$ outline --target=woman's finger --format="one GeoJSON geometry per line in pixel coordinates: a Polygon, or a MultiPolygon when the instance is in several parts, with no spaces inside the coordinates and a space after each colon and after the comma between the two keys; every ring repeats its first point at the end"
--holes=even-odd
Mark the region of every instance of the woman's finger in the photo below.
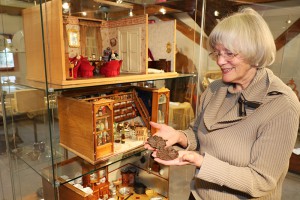
{"type": "Polygon", "coordinates": [[[163,124],[160,124],[150,121],[150,125],[155,128],[157,129],[161,129],[162,125],[163,124]]]}
{"type": "Polygon", "coordinates": [[[195,158],[194,154],[189,153],[187,154],[182,155],[182,161],[193,162],[194,162],[195,158]]]}
{"type": "Polygon", "coordinates": [[[153,159],[157,162],[162,164],[165,165],[169,166],[174,165],[186,165],[191,163],[184,161],[182,161],[182,159],[177,158],[173,160],[163,160],[159,158],[157,158],[153,159]]]}

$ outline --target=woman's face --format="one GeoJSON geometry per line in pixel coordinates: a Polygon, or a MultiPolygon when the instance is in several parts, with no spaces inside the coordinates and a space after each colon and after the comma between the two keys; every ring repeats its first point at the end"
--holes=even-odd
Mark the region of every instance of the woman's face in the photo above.
{"type": "Polygon", "coordinates": [[[254,77],[256,73],[257,68],[252,66],[243,59],[241,55],[232,53],[222,45],[217,45],[215,48],[216,61],[220,68],[222,72],[222,80],[227,83],[235,83],[236,85],[237,86],[241,86],[243,90],[244,89],[248,86],[254,77]]]}

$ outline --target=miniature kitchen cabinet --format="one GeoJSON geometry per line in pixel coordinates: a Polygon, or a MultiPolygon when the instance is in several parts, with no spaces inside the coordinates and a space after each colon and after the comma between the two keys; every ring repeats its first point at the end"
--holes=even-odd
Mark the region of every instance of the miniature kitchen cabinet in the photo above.
{"type": "Polygon", "coordinates": [[[80,100],[70,97],[58,97],[58,103],[59,111],[58,113],[60,121],[60,144],[65,148],[73,152],[91,163],[95,163],[105,157],[113,153],[114,148],[113,123],[113,100],[106,99],[92,100],[80,100]]]}

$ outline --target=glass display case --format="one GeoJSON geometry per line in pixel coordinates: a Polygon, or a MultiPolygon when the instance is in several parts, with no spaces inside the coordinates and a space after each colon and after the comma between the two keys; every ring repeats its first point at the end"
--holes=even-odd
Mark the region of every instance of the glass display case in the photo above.
{"type": "MultiPolygon", "coordinates": [[[[177,79],[195,83],[197,78],[196,70],[185,73],[178,73],[175,66],[176,48],[176,23],[174,18],[163,22],[154,16],[154,11],[144,14],[144,6],[137,4],[138,9],[132,9],[134,16],[128,16],[128,8],[123,6],[129,4],[133,8],[133,4],[129,3],[118,4],[110,1],[69,1],[54,0],[41,2],[20,2],[14,6],[1,1],[1,7],[8,8],[7,13],[1,13],[1,18],[4,23],[0,32],[12,36],[12,44],[7,45],[7,38],[4,44],[6,48],[1,55],[1,127],[1,190],[7,199],[90,199],[127,198],[129,194],[133,193],[130,198],[148,199],[152,197],[171,198],[172,189],[169,180],[170,168],[158,164],[151,158],[150,153],[144,150],[143,145],[150,133],[149,128],[150,115],[146,113],[143,103],[138,95],[131,90],[125,91],[121,88],[131,88],[144,87],[159,91],[167,85],[166,80],[177,79]],[[101,68],[108,63],[111,50],[115,51],[123,63],[115,77],[109,77],[101,73],[101,68]],[[167,63],[168,67],[148,68],[148,57],[151,50],[153,61],[158,60],[163,65],[167,63]],[[151,194],[136,192],[131,182],[137,183],[151,190],[151,194]],[[102,10],[109,5],[109,11],[102,17],[102,10]],[[87,16],[77,15],[87,8],[87,16]],[[65,3],[69,4],[69,11],[65,12],[65,3]],[[122,193],[126,186],[130,193],[122,193]],[[155,18],[158,23],[150,25],[155,18]],[[167,29],[169,34],[161,35],[167,29]],[[161,32],[154,31],[162,27],[161,32]],[[12,61],[11,51],[14,56],[12,61]]],[[[154,99],[161,114],[154,114],[163,124],[168,122],[169,89],[164,89],[163,94],[154,95],[154,99]]]]}
{"type": "MultiPolygon", "coordinates": [[[[0,26],[1,115],[0,144],[0,196],[4,199],[89,199],[128,198],[129,199],[159,197],[163,199],[187,199],[189,195],[189,182],[193,176],[193,167],[168,167],[157,164],[143,147],[144,140],[150,135],[149,120],[167,124],[179,129],[185,129],[197,113],[197,105],[200,94],[207,85],[202,85],[202,79],[211,72],[218,74],[218,66],[209,58],[206,43],[207,37],[220,18],[244,6],[251,6],[260,12],[269,24],[275,38],[278,49],[276,62],[270,67],[284,82],[289,83],[292,79],[294,84],[299,85],[297,64],[300,50],[297,44],[300,36],[295,28],[299,25],[299,1],[281,1],[273,2],[253,1],[246,3],[239,1],[194,0],[184,1],[124,1],[120,3],[114,1],[88,0],[12,1],[0,1],[1,8],[0,18],[2,22],[0,26]],[[117,54],[116,58],[123,61],[121,66],[112,66],[111,78],[101,73],[101,68],[111,61],[112,50],[117,54]],[[132,178],[152,190],[151,195],[139,194],[131,186],[122,184],[132,182],[132,178]],[[144,94],[137,95],[127,88],[141,88],[153,91],[150,97],[144,94]],[[181,184],[183,192],[179,194],[175,184],[181,184]],[[139,127],[136,134],[131,134],[131,127],[139,127]],[[139,98],[146,104],[151,102],[148,108],[143,106],[139,98]]],[[[299,168],[292,165],[299,162],[299,156],[293,155],[291,166],[292,171],[299,173],[299,168]]],[[[296,147],[300,147],[298,138],[296,147]]]]}

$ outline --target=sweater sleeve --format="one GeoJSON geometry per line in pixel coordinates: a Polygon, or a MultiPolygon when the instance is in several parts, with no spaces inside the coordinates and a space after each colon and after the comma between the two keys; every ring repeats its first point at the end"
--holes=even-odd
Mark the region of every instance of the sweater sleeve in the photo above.
{"type": "Polygon", "coordinates": [[[290,108],[286,109],[283,109],[284,111],[269,120],[260,127],[258,131],[257,138],[250,153],[251,155],[251,159],[248,165],[243,167],[231,165],[227,162],[222,161],[206,152],[201,168],[195,177],[221,186],[225,186],[248,194],[254,197],[259,197],[267,194],[271,190],[275,188],[278,180],[286,171],[288,169],[289,159],[296,140],[299,123],[299,110],[290,108]]]}
{"type": "Polygon", "coordinates": [[[209,89],[207,89],[201,94],[200,99],[200,101],[197,112],[197,116],[190,124],[188,129],[183,131],[184,130],[180,131],[183,132],[186,136],[188,141],[188,145],[186,149],[192,151],[199,150],[200,147],[199,142],[197,135],[198,128],[202,115],[202,108],[206,97],[209,92],[209,89]]]}

